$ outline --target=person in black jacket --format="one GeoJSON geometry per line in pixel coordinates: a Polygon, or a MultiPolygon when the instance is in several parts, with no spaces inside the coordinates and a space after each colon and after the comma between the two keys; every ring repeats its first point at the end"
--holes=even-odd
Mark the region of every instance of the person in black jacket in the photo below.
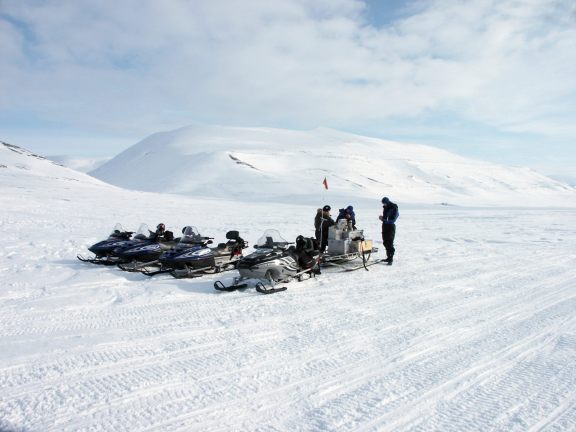
{"type": "Polygon", "coordinates": [[[356,226],[355,213],[353,208],[350,204],[347,208],[339,209],[339,213],[336,220],[337,224],[339,220],[344,219],[348,222],[352,229],[356,230],[356,226]]]}
{"type": "Polygon", "coordinates": [[[387,257],[385,261],[391,266],[393,262],[393,257],[395,252],[394,243],[396,228],[395,223],[399,216],[398,206],[394,203],[390,201],[388,197],[384,197],[381,202],[383,206],[383,214],[379,218],[382,222],[382,237],[384,246],[386,250],[387,257]]]}
{"type": "Polygon", "coordinates": [[[315,236],[320,246],[320,252],[324,254],[328,241],[328,233],[329,227],[335,224],[334,220],[331,218],[330,213],[331,208],[329,205],[325,205],[322,209],[318,209],[315,218],[314,222],[315,230],[315,236]]]}

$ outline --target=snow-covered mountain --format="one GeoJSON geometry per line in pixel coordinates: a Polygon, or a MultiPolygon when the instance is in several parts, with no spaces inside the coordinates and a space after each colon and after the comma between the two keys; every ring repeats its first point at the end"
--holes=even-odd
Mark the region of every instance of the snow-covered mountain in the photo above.
{"type": "Polygon", "coordinates": [[[202,196],[284,202],[316,202],[324,195],[349,201],[379,197],[387,195],[404,202],[474,205],[565,205],[569,202],[576,203],[576,189],[525,168],[502,166],[462,157],[434,147],[388,141],[321,128],[309,132],[266,128],[246,128],[194,125],[171,131],[156,133],[134,145],[91,173],[98,178],[121,187],[146,191],[167,192],[202,196]],[[322,184],[324,177],[328,178],[329,192],[325,193],[322,184]]]}
{"type": "Polygon", "coordinates": [[[36,154],[18,146],[0,141],[0,175],[4,185],[32,185],[47,184],[46,181],[50,180],[50,187],[66,186],[71,182],[76,182],[87,185],[107,187],[108,185],[93,177],[64,166],[45,157],[36,154]],[[26,181],[21,180],[24,177],[26,181]]]}

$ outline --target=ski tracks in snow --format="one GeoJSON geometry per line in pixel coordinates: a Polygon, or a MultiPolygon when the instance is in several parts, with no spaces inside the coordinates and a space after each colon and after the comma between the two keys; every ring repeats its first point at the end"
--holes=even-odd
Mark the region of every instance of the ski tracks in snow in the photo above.
{"type": "MultiPolygon", "coordinates": [[[[4,254],[0,263],[9,286],[0,292],[0,341],[3,347],[0,357],[0,428],[51,431],[226,431],[230,430],[303,431],[335,430],[342,431],[522,431],[531,430],[568,431],[576,428],[576,298],[574,213],[509,210],[469,210],[447,209],[440,211],[403,211],[403,223],[398,229],[396,262],[393,266],[377,265],[350,273],[331,273],[329,269],[316,279],[290,284],[286,292],[265,297],[250,289],[225,294],[212,290],[212,282],[226,274],[191,280],[180,280],[123,273],[114,268],[89,266],[55,254],[58,244],[48,241],[37,252],[39,280],[25,275],[33,263],[4,254]],[[538,228],[546,221],[548,230],[538,228]]],[[[26,243],[19,245],[18,254],[26,254],[26,243]]]]}

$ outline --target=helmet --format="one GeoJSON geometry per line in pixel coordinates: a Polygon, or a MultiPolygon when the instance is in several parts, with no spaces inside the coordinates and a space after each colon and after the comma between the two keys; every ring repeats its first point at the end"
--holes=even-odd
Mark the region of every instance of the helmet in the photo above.
{"type": "Polygon", "coordinates": [[[295,244],[296,242],[296,249],[301,250],[303,247],[305,243],[305,240],[303,236],[301,235],[299,235],[296,239],[295,244]]]}
{"type": "Polygon", "coordinates": [[[383,197],[381,201],[383,205],[384,204],[389,204],[390,202],[389,198],[387,197],[383,197]]]}
{"type": "Polygon", "coordinates": [[[161,223],[157,225],[157,231],[164,232],[165,228],[165,225],[162,223],[161,223]]]}
{"type": "Polygon", "coordinates": [[[331,209],[332,208],[328,205],[326,205],[323,207],[323,211],[330,211],[331,209]]]}

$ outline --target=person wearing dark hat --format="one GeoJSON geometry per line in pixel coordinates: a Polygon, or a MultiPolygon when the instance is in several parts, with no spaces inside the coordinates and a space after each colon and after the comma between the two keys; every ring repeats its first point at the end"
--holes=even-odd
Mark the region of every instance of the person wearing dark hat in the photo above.
{"type": "Polygon", "coordinates": [[[356,226],[355,213],[352,205],[349,205],[349,206],[345,208],[339,209],[339,213],[336,219],[337,224],[339,220],[344,219],[348,222],[352,229],[356,230],[356,226]]]}
{"type": "Polygon", "coordinates": [[[392,265],[395,251],[394,245],[394,241],[396,229],[395,223],[399,216],[398,206],[394,203],[390,201],[388,197],[384,197],[381,201],[383,206],[383,214],[379,218],[382,222],[382,237],[384,246],[386,250],[387,257],[384,261],[388,263],[388,265],[392,265]]]}
{"type": "Polygon", "coordinates": [[[315,229],[315,236],[320,246],[321,253],[325,253],[324,252],[328,243],[328,233],[329,227],[335,224],[334,220],[331,218],[330,213],[331,208],[329,205],[325,205],[322,209],[317,209],[317,213],[315,217],[314,223],[315,229]]]}

